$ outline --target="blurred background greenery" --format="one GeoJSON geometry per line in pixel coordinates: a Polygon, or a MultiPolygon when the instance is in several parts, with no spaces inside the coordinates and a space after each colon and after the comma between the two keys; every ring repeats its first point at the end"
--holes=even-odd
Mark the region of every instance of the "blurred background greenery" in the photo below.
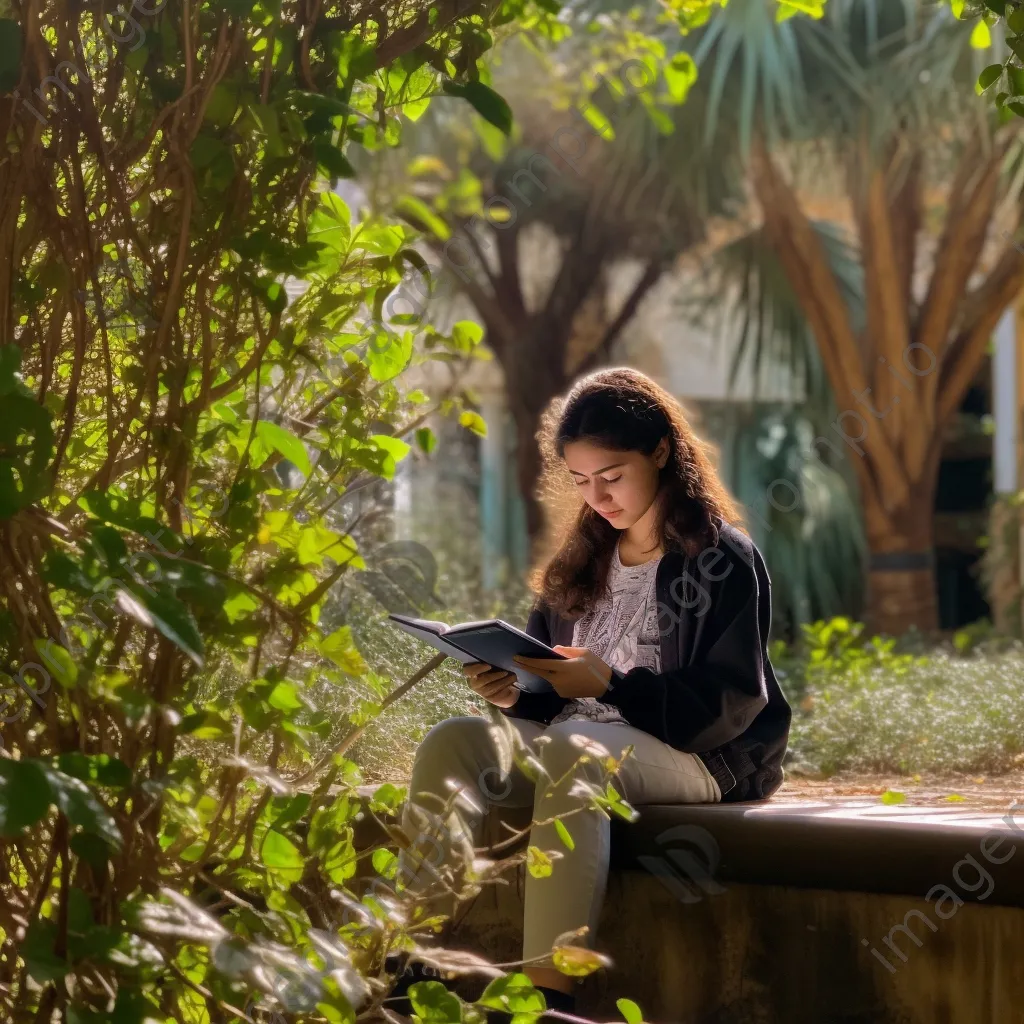
{"type": "MultiPolygon", "coordinates": [[[[515,127],[507,137],[484,117],[433,106],[418,119],[403,148],[374,153],[350,201],[398,211],[423,232],[424,254],[441,261],[442,287],[427,308],[439,324],[480,323],[483,358],[465,378],[485,425],[439,425],[436,453],[413,452],[382,499],[393,511],[392,538],[416,538],[446,567],[438,579],[448,621],[498,614],[521,623],[530,604],[520,581],[542,545],[544,517],[533,491],[540,470],[534,434],[544,405],[589,368],[626,363],[648,372],[684,402],[702,436],[715,445],[722,475],[745,509],[748,528],[764,553],[773,579],[773,641],[785,688],[798,709],[792,764],[808,771],[1004,770],[1019,764],[1021,595],[1019,488],[1024,369],[1017,299],[1024,271],[1012,240],[1020,208],[1020,135],[997,84],[979,98],[978,75],[1008,50],[1001,22],[940,4],[835,0],[820,18],[778,19],[762,0],[732,0],[706,23],[681,38],[652,11],[580,3],[562,14],[571,31],[550,49],[517,34],[495,52],[492,83],[509,99],[515,127]],[[617,74],[628,60],[659,85],[636,94],[617,74]],[[841,652],[821,660],[842,635],[841,652]],[[915,651],[905,664],[892,652],[915,651]]],[[[403,723],[410,749],[426,722],[469,706],[456,676],[445,673],[421,712],[410,705],[403,723]]],[[[390,643],[370,612],[357,633],[377,653],[390,643]]]]}

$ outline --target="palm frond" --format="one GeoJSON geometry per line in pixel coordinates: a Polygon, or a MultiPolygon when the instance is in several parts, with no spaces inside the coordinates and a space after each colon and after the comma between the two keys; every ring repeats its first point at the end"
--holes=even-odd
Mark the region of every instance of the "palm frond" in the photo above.
{"type": "MultiPolygon", "coordinates": [[[[827,423],[833,409],[831,391],[814,341],[796,293],[760,226],[719,247],[705,263],[703,278],[679,300],[680,315],[707,328],[731,352],[730,387],[734,388],[741,370],[749,366],[756,389],[773,375],[785,374],[794,401],[801,401],[814,424],[827,423]]],[[[857,252],[840,228],[826,220],[812,222],[849,310],[851,326],[859,333],[865,320],[863,272],[857,252]]]]}
{"type": "Polygon", "coordinates": [[[887,137],[896,126],[903,133],[931,131],[938,125],[991,116],[991,104],[978,103],[972,87],[982,66],[993,58],[970,47],[971,26],[955,20],[947,7],[914,0],[830,0],[821,22],[798,17],[776,24],[771,0],[731,0],[691,46],[697,63],[712,82],[711,122],[734,117],[742,149],[747,153],[754,131],[762,131],[770,141],[819,139],[860,140],[866,127],[875,139],[887,137]]]}

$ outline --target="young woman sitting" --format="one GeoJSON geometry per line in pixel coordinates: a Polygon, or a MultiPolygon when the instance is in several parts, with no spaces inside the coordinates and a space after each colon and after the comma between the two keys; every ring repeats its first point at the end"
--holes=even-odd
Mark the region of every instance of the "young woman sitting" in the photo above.
{"type": "Polygon", "coordinates": [[[575,491],[559,548],[531,580],[538,596],[525,629],[568,659],[522,659],[523,667],[551,682],[551,693],[522,692],[509,672],[479,663],[464,666],[471,689],[504,713],[546,770],[536,784],[519,769],[485,716],[455,717],[433,726],[416,753],[405,818],[413,835],[420,807],[434,812],[457,788],[463,805],[442,841],[423,851],[403,851],[399,871],[412,889],[426,884],[457,842],[470,852],[488,805],[535,808],[530,845],[560,853],[549,876],[525,878],[524,970],[554,1009],[572,1012],[574,979],[556,970],[550,956],[556,937],[587,925],[582,943],[593,946],[608,873],[610,818],[571,792],[576,778],[598,780],[603,770],[596,761],[579,763],[582,742],[595,741],[617,759],[631,745],[613,785],[642,816],[643,805],[765,800],[781,785],[791,714],[765,650],[770,624],[770,583],[761,554],[739,526],[739,515],[678,403],[650,378],[630,368],[614,368],[579,380],[548,420],[542,443],[548,477],[575,491]],[[551,819],[575,810],[565,821],[574,848],[564,845],[551,819]]]}

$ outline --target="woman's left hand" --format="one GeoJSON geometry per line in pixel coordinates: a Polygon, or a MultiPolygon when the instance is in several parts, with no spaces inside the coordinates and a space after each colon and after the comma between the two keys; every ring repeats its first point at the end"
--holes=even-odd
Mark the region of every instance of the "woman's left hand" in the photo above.
{"type": "Polygon", "coordinates": [[[564,655],[567,660],[514,656],[514,661],[529,671],[548,680],[559,695],[566,698],[599,697],[605,693],[612,675],[612,668],[589,649],[554,645],[553,649],[564,655]]]}

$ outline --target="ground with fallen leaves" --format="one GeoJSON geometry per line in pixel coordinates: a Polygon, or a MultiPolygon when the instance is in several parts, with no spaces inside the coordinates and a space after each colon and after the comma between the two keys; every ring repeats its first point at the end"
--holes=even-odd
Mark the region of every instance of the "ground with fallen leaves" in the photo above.
{"type": "Polygon", "coordinates": [[[839,774],[827,779],[788,773],[784,786],[772,797],[775,802],[789,802],[856,797],[873,797],[881,803],[903,803],[920,806],[956,805],[966,808],[995,811],[1007,809],[1015,800],[1024,806],[1024,767],[1009,773],[991,776],[956,774],[885,775],[839,774]]]}

